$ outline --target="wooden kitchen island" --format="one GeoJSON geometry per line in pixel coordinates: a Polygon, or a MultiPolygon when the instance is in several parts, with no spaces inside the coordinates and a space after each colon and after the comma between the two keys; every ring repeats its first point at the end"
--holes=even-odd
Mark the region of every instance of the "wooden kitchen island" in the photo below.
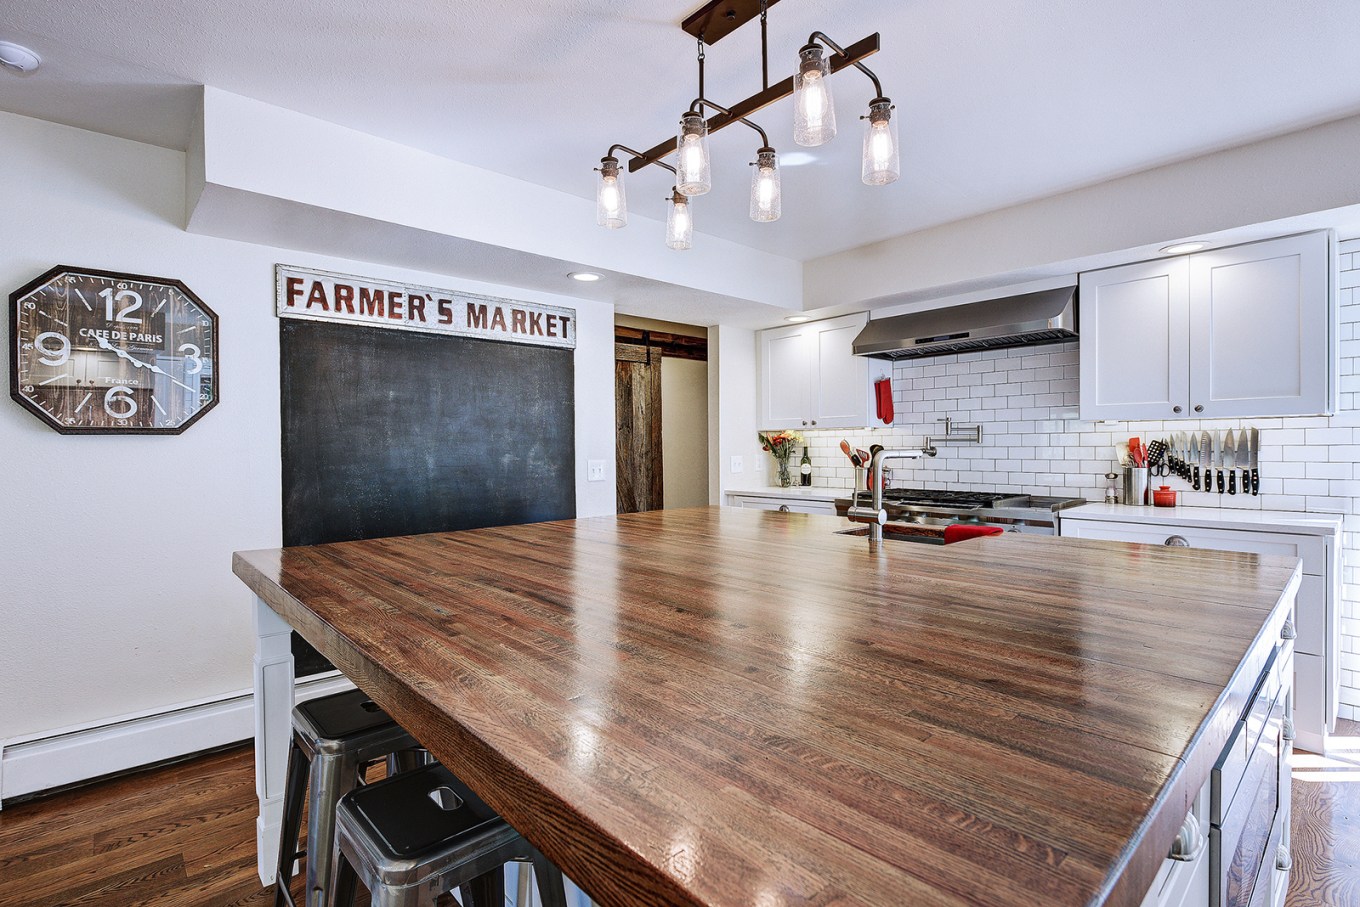
{"type": "Polygon", "coordinates": [[[837,535],[832,517],[714,507],[235,554],[234,571],[257,594],[257,729],[262,875],[271,876],[294,682],[286,630],[296,629],[603,905],[1067,905],[1140,903],[1233,726],[1289,613],[1300,574],[1294,559],[1009,534],[940,548],[892,542],[873,552],[865,539],[837,535]]]}

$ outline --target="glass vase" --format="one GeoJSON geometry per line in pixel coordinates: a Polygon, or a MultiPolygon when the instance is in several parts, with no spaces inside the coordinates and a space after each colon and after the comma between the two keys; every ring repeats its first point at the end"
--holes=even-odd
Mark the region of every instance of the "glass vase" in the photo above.
{"type": "Polygon", "coordinates": [[[781,487],[791,487],[793,483],[789,467],[789,457],[776,457],[778,468],[778,485],[781,487]]]}

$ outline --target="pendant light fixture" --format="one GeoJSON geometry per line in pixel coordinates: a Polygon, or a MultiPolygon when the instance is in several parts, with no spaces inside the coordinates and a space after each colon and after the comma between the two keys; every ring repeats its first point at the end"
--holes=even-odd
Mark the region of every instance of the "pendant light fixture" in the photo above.
{"type": "Polygon", "coordinates": [[[827,143],[836,136],[836,117],[828,77],[851,65],[870,77],[875,91],[865,116],[861,175],[863,182],[874,187],[892,183],[900,177],[900,148],[893,104],[883,93],[877,76],[860,61],[880,50],[877,32],[844,49],[820,31],[813,32],[799,51],[798,68],[791,77],[771,86],[768,71],[767,12],[776,0],[746,0],[713,0],[686,18],[681,27],[698,40],[698,96],[681,116],[675,136],[642,153],[618,144],[601,160],[597,185],[597,224],[615,229],[627,224],[622,168],[613,151],[622,150],[633,156],[626,167],[631,172],[655,163],[676,175],[667,210],[666,244],[675,250],[692,247],[692,199],[712,190],[709,135],[739,121],[759,132],[762,142],[753,161],[749,213],[754,222],[773,222],[783,211],[778,156],[763,129],[749,119],[750,114],[793,94],[794,101],[794,139],[798,145],[814,147],[827,143]],[[762,90],[727,109],[705,97],[705,49],[755,17],[758,11],[761,29],[762,90]],[[675,167],[662,160],[675,152],[675,167]],[[718,112],[705,120],[705,107],[718,112]]]}
{"type": "Polygon", "coordinates": [[[900,172],[900,157],[898,147],[898,129],[896,120],[892,118],[892,104],[888,99],[880,97],[871,102],[869,114],[863,118],[865,125],[863,146],[862,179],[865,184],[873,186],[889,184],[899,178],[900,172]]]}
{"type": "Polygon", "coordinates": [[[692,245],[693,225],[690,208],[690,198],[684,194],[677,187],[673,189],[667,216],[666,233],[666,244],[669,248],[679,251],[688,250],[692,245]]]}
{"type": "Polygon", "coordinates": [[[836,135],[836,123],[833,99],[827,81],[829,70],[823,55],[823,49],[820,44],[810,43],[800,50],[799,70],[794,77],[794,140],[799,146],[813,147],[822,145],[830,141],[836,135]]]}
{"type": "Polygon", "coordinates": [[[762,147],[757,153],[757,161],[753,163],[750,214],[752,220],[758,222],[771,222],[778,219],[781,213],[781,187],[776,152],[772,147],[762,147]]]}

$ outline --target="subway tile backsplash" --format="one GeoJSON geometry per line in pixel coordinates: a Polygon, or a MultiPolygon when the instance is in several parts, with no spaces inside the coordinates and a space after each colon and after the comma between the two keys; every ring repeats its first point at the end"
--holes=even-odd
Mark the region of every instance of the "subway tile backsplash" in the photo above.
{"type": "Polygon", "coordinates": [[[962,490],[997,490],[1103,499],[1107,471],[1118,471],[1115,443],[1137,435],[1145,442],[1178,431],[1217,431],[1255,427],[1261,429],[1260,496],[1196,492],[1176,476],[1152,480],[1176,488],[1182,505],[1344,514],[1342,597],[1342,717],[1360,718],[1360,466],[1360,254],[1360,240],[1341,243],[1340,322],[1340,406],[1337,416],[1150,422],[1086,422],[1078,419],[1078,343],[967,353],[902,363],[871,360],[872,378],[891,369],[896,420],[890,428],[850,432],[819,430],[805,433],[813,463],[813,486],[850,488],[855,471],[838,446],[843,436],[854,446],[917,447],[929,436],[943,436],[946,414],[959,426],[982,425],[983,442],[938,444],[937,458],[890,463],[893,486],[962,490]]]}

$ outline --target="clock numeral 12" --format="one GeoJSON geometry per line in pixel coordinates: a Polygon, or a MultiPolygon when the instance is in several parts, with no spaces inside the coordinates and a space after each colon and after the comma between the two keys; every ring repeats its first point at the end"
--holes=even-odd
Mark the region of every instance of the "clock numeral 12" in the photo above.
{"type": "Polygon", "coordinates": [[[139,323],[136,317],[129,317],[131,313],[142,307],[143,303],[142,297],[134,291],[124,289],[116,293],[109,287],[98,294],[100,298],[104,299],[106,306],[106,321],[139,323]],[[115,315],[115,302],[120,303],[126,299],[132,299],[131,304],[118,310],[115,315]]]}

